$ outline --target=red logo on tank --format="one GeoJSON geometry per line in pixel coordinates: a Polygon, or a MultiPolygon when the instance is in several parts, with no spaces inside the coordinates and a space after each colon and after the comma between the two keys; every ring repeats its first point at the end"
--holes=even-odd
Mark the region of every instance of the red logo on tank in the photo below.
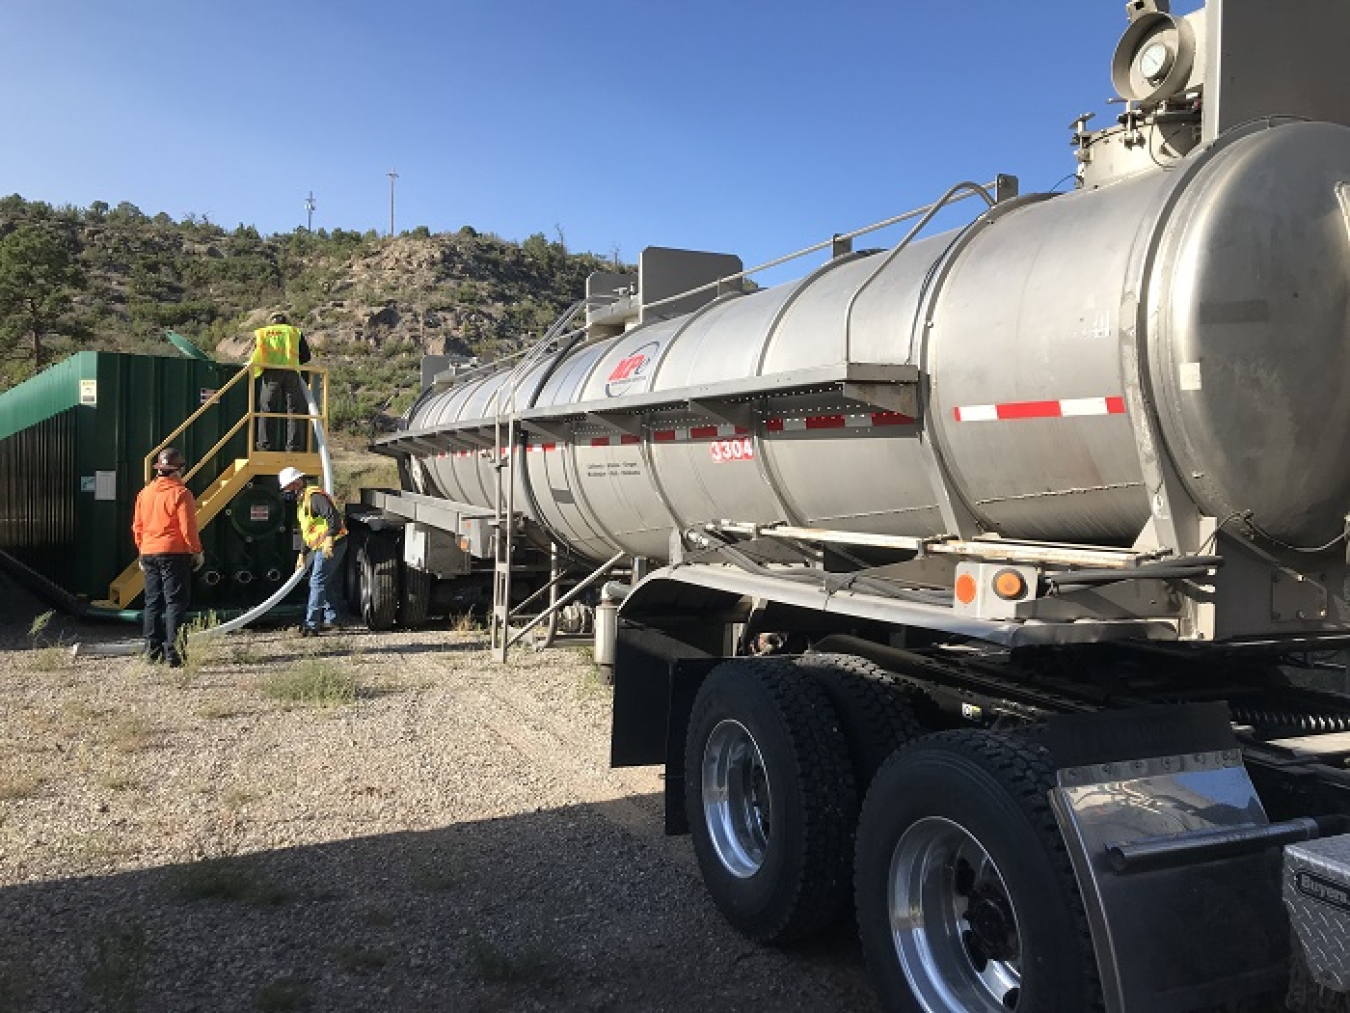
{"type": "Polygon", "coordinates": [[[649,378],[648,369],[660,347],[656,342],[651,342],[635,350],[618,361],[607,378],[605,389],[606,396],[613,397],[642,392],[649,378]]]}

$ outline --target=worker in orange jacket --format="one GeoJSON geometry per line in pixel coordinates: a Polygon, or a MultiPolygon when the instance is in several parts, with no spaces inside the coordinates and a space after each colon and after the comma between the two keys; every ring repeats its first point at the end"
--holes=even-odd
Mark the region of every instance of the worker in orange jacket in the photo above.
{"type": "Polygon", "coordinates": [[[186,464],[181,452],[171,447],[160,452],[153,467],[158,476],[137,495],[132,530],[144,579],[145,608],[142,618],[147,658],[153,662],[167,661],[170,667],[181,667],[184,657],[178,634],[190,599],[191,570],[200,568],[205,561],[197,523],[195,497],[181,480],[186,464]]]}

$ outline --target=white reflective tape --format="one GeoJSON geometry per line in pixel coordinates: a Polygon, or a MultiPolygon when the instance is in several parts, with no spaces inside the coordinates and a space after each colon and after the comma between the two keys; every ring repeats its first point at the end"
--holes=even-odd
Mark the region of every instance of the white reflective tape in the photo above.
{"type": "Polygon", "coordinates": [[[856,415],[850,414],[845,417],[845,426],[848,428],[871,428],[873,424],[872,414],[860,415],[856,415]]]}
{"type": "Polygon", "coordinates": [[[1072,399],[1060,400],[1061,415],[1068,416],[1102,415],[1109,413],[1106,397],[1072,399]]]}
{"type": "Polygon", "coordinates": [[[786,418],[782,420],[782,424],[784,431],[804,431],[808,428],[805,418],[786,418]]]}
{"type": "Polygon", "coordinates": [[[988,405],[962,406],[956,409],[957,420],[963,422],[998,421],[997,405],[990,404],[988,405]]]}

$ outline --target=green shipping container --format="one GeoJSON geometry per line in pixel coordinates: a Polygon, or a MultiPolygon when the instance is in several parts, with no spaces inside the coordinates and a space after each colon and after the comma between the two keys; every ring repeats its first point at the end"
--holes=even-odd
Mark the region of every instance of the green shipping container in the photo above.
{"type": "MultiPolygon", "coordinates": [[[[76,354],[0,396],[0,549],[45,581],[74,608],[107,599],[110,583],[137,557],[130,530],[135,497],[144,484],[144,457],[235,375],[240,367],[205,360],[89,351],[76,354]]],[[[274,593],[293,565],[293,512],[285,507],[272,480],[262,478],[242,491],[201,533],[208,563],[194,578],[193,608],[228,612],[254,605],[274,593]]],[[[174,443],[193,466],[248,412],[248,385],[241,381],[174,443]]],[[[248,431],[241,428],[189,483],[199,496],[235,459],[247,456],[248,431]]]]}

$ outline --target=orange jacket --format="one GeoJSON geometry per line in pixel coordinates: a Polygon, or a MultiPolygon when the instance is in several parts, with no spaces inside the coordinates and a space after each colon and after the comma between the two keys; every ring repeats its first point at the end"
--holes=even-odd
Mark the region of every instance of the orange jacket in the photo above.
{"type": "Polygon", "coordinates": [[[171,553],[198,553],[203,551],[197,526],[195,498],[178,477],[161,476],[156,478],[139,493],[136,499],[132,531],[138,551],[142,556],[171,553]]]}

